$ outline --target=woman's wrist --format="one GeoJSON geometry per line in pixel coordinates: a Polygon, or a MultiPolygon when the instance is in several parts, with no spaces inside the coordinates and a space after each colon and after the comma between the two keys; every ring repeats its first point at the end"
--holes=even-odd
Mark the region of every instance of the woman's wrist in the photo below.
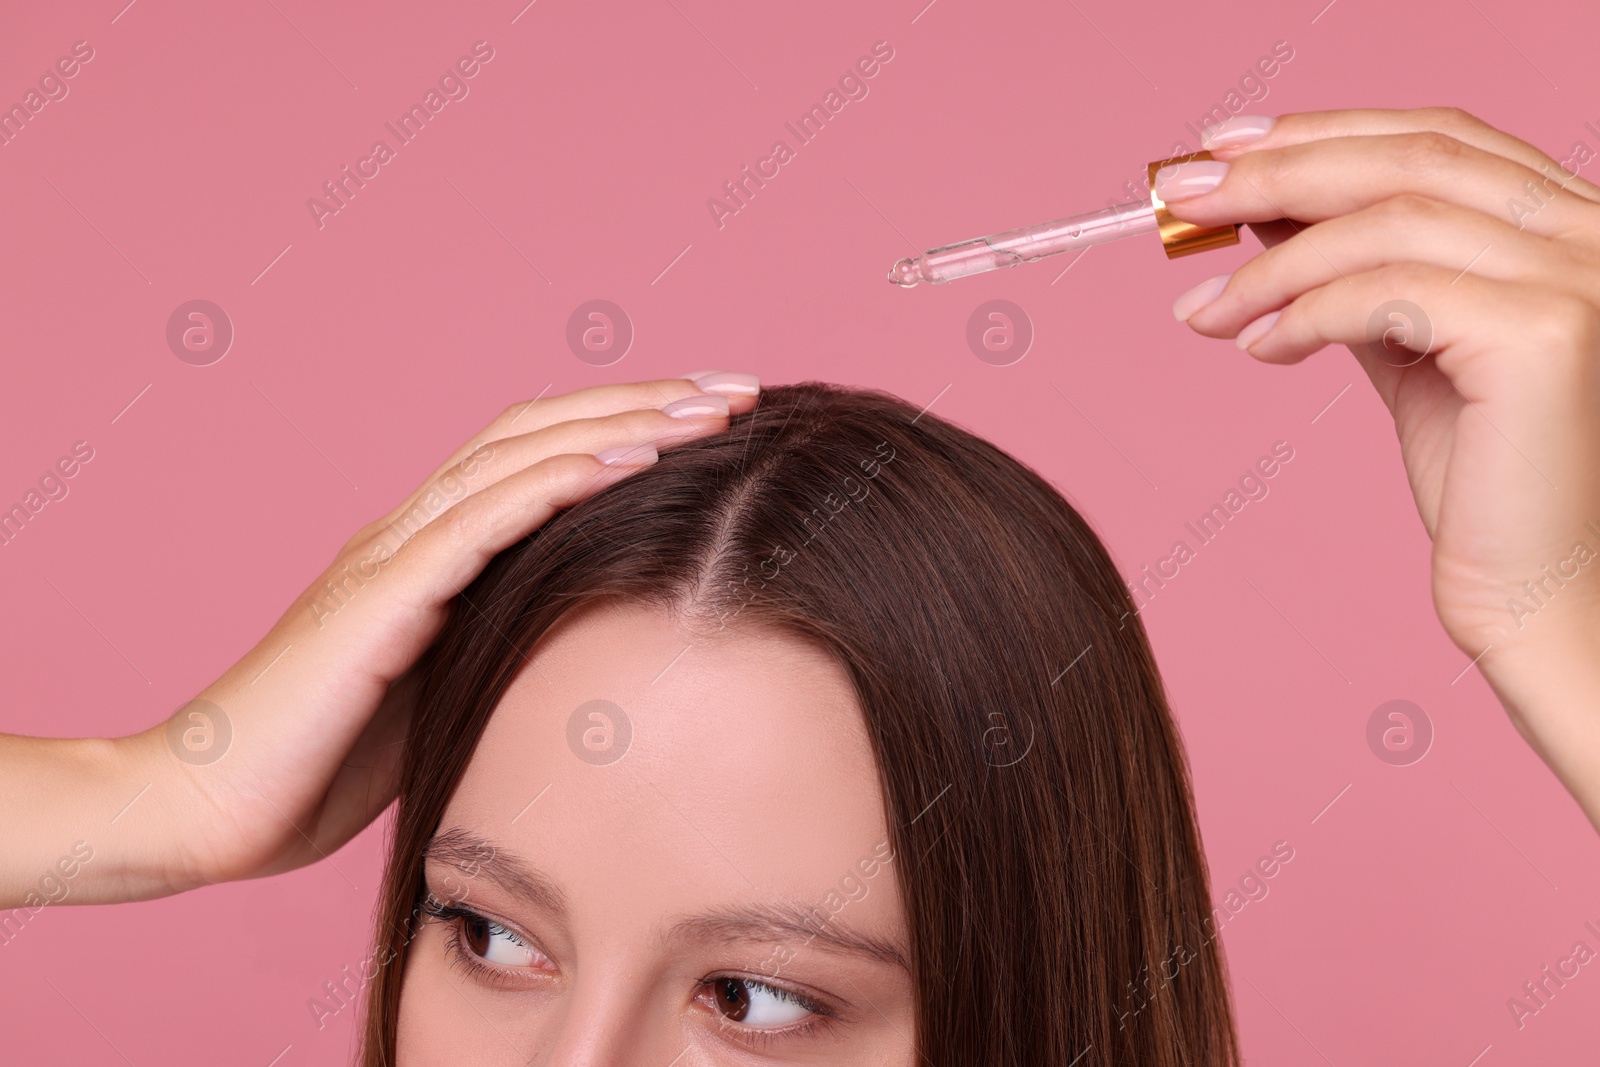
{"type": "Polygon", "coordinates": [[[155,898],[179,891],[171,881],[172,872],[183,864],[175,854],[182,834],[166,809],[171,796],[170,768],[158,760],[162,754],[152,742],[152,730],[120,738],[72,740],[70,774],[79,777],[82,800],[69,806],[55,821],[58,836],[67,837],[82,850],[92,850],[93,856],[73,883],[71,903],[110,903],[155,898]]]}
{"type": "Polygon", "coordinates": [[[127,826],[124,833],[113,838],[115,863],[108,889],[116,894],[115,900],[138,900],[166,896],[246,875],[235,856],[219,854],[219,841],[239,850],[245,843],[220,828],[223,820],[215,797],[208,792],[198,777],[216,769],[208,765],[194,765],[175,755],[173,733],[166,722],[137,734],[114,740],[112,779],[121,782],[123,795],[128,797],[115,826],[127,826]]]}
{"type": "Polygon", "coordinates": [[[1575,797],[1595,828],[1600,831],[1600,619],[1587,612],[1583,616],[1539,621],[1551,624],[1536,640],[1526,640],[1487,650],[1477,665],[1509,714],[1511,722],[1575,797]]]}

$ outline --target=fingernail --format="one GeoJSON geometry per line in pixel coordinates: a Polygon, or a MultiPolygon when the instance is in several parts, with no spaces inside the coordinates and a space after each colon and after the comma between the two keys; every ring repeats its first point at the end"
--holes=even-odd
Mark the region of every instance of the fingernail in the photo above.
{"type": "Polygon", "coordinates": [[[1222,292],[1231,276],[1231,272],[1207,279],[1183,293],[1174,301],[1173,312],[1178,322],[1185,322],[1195,313],[1215,300],[1222,292]]]}
{"type": "Polygon", "coordinates": [[[607,449],[594,454],[596,459],[606,465],[629,466],[644,466],[655,462],[659,455],[657,449],[650,443],[640,445],[625,445],[607,449]]]}
{"type": "Polygon", "coordinates": [[[664,413],[675,418],[714,417],[725,417],[730,413],[727,396],[711,395],[701,395],[681,398],[662,406],[660,410],[664,413]]]}
{"type": "Polygon", "coordinates": [[[1227,162],[1212,160],[1190,160],[1190,161],[1161,168],[1156,172],[1155,193],[1164,202],[1171,202],[1199,196],[1216,188],[1227,174],[1229,167],[1227,162]]]}
{"type": "Polygon", "coordinates": [[[1258,140],[1271,130],[1276,120],[1273,116],[1239,115],[1204,129],[1200,136],[1201,146],[1206,149],[1239,147],[1258,140]]]}
{"type": "Polygon", "coordinates": [[[1278,310],[1269,313],[1260,317],[1246,325],[1237,336],[1235,345],[1242,350],[1246,350],[1269,332],[1280,318],[1282,311],[1278,310]]]}
{"type": "Polygon", "coordinates": [[[730,371],[716,371],[704,373],[689,379],[703,392],[733,395],[756,395],[760,389],[760,380],[757,375],[730,371]]]}

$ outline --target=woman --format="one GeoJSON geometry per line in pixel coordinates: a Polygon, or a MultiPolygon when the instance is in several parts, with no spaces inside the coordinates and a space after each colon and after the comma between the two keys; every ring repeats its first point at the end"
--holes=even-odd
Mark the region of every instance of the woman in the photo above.
{"type": "MultiPolygon", "coordinates": [[[[1027,469],[953,427],[884,397],[797,385],[761,397],[749,375],[713,374],[583,391],[510,408],[392,514],[364,529],[249,655],[164,726],[115,742],[6,738],[0,752],[9,829],[0,900],[14,907],[78,827],[137,800],[74,883],[74,901],[135,899],[294,868],[337,848],[401,793],[395,847],[382,901],[366,1054],[369,1062],[1002,1063],[1233,1063],[1236,1055],[1182,761],[1139,622],[1104,552],[1076,514],[1027,469]]],[[[1236,119],[1210,132],[1216,166],[1182,170],[1161,195],[1192,222],[1299,220],[1301,233],[1179,299],[1175,314],[1203,334],[1235,337],[1259,360],[1290,363],[1333,341],[1348,343],[1393,413],[1420,514],[1434,542],[1434,596],[1444,627],[1493,685],[1520,730],[1600,826],[1599,595],[1582,567],[1528,620],[1507,606],[1600,527],[1600,191],[1528,146],[1458,112],[1431,109],[1236,119]],[[1371,346],[1373,311],[1397,299],[1427,311],[1433,331],[1371,346]]]]}
{"type": "Polygon", "coordinates": [[[1231,1062],[1233,1034],[1181,754],[1142,630],[1121,623],[1129,596],[1090,529],[1048,484],[988,444],[899,400],[808,383],[771,389],[726,432],[679,445],[645,471],[558,515],[533,537],[501,553],[469,588],[425,660],[401,778],[398,832],[384,888],[368,1033],[368,1063],[488,1062],[537,1050],[552,1062],[687,1062],[742,1063],[754,1051],[791,1063],[892,1064],[936,1063],[1066,1063],[1090,1049],[1133,1063],[1231,1062]]]}

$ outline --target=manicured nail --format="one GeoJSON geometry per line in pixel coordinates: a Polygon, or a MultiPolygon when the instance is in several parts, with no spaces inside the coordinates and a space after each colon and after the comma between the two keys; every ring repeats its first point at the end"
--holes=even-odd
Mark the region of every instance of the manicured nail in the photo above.
{"type": "Polygon", "coordinates": [[[681,398],[664,405],[659,409],[664,413],[675,418],[716,417],[727,417],[730,411],[727,396],[711,395],[699,395],[681,398]]]}
{"type": "Polygon", "coordinates": [[[625,445],[607,449],[595,454],[595,458],[606,465],[629,466],[644,466],[655,462],[658,458],[658,450],[650,443],[640,445],[625,445]]]}
{"type": "Polygon", "coordinates": [[[754,395],[760,392],[760,380],[757,375],[730,371],[716,371],[701,374],[690,379],[702,392],[732,395],[754,395]]]}
{"type": "Polygon", "coordinates": [[[1212,160],[1191,160],[1184,163],[1171,165],[1159,169],[1156,174],[1155,189],[1156,195],[1164,202],[1171,202],[1199,196],[1216,188],[1227,174],[1229,167],[1227,162],[1212,160]]]}
{"type": "Polygon", "coordinates": [[[1239,147],[1258,140],[1271,130],[1276,120],[1273,116],[1238,115],[1203,130],[1200,136],[1201,146],[1206,149],[1239,147]]]}
{"type": "Polygon", "coordinates": [[[1237,336],[1235,345],[1242,350],[1247,350],[1269,332],[1280,318],[1282,311],[1278,310],[1269,313],[1260,317],[1246,325],[1237,336]]]}
{"type": "Polygon", "coordinates": [[[1231,272],[1208,279],[1181,294],[1173,303],[1173,312],[1178,322],[1185,322],[1195,313],[1215,300],[1222,292],[1231,276],[1231,272]]]}

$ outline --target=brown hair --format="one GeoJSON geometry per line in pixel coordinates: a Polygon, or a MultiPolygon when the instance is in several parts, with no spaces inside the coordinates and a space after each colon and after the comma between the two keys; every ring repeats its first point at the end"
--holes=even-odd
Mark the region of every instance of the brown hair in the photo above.
{"type": "Polygon", "coordinates": [[[920,1056],[931,1067],[1032,1067],[1086,1062],[1233,1067],[1239,1056],[1184,757],[1148,642],[1117,570],[1088,524],[1041,476],[980,438],[885,393],[809,382],[766,388],[755,411],[733,418],[730,430],[665,452],[657,464],[572,507],[496,558],[464,592],[422,663],[413,732],[406,745],[393,845],[378,912],[379,973],[369,993],[363,1050],[368,1067],[393,1064],[405,952],[417,925],[423,855],[487,721],[536,639],[570,609],[603,596],[668,606],[693,619],[776,626],[829,648],[852,678],[880,768],[886,819],[909,930],[920,1056]]]}

